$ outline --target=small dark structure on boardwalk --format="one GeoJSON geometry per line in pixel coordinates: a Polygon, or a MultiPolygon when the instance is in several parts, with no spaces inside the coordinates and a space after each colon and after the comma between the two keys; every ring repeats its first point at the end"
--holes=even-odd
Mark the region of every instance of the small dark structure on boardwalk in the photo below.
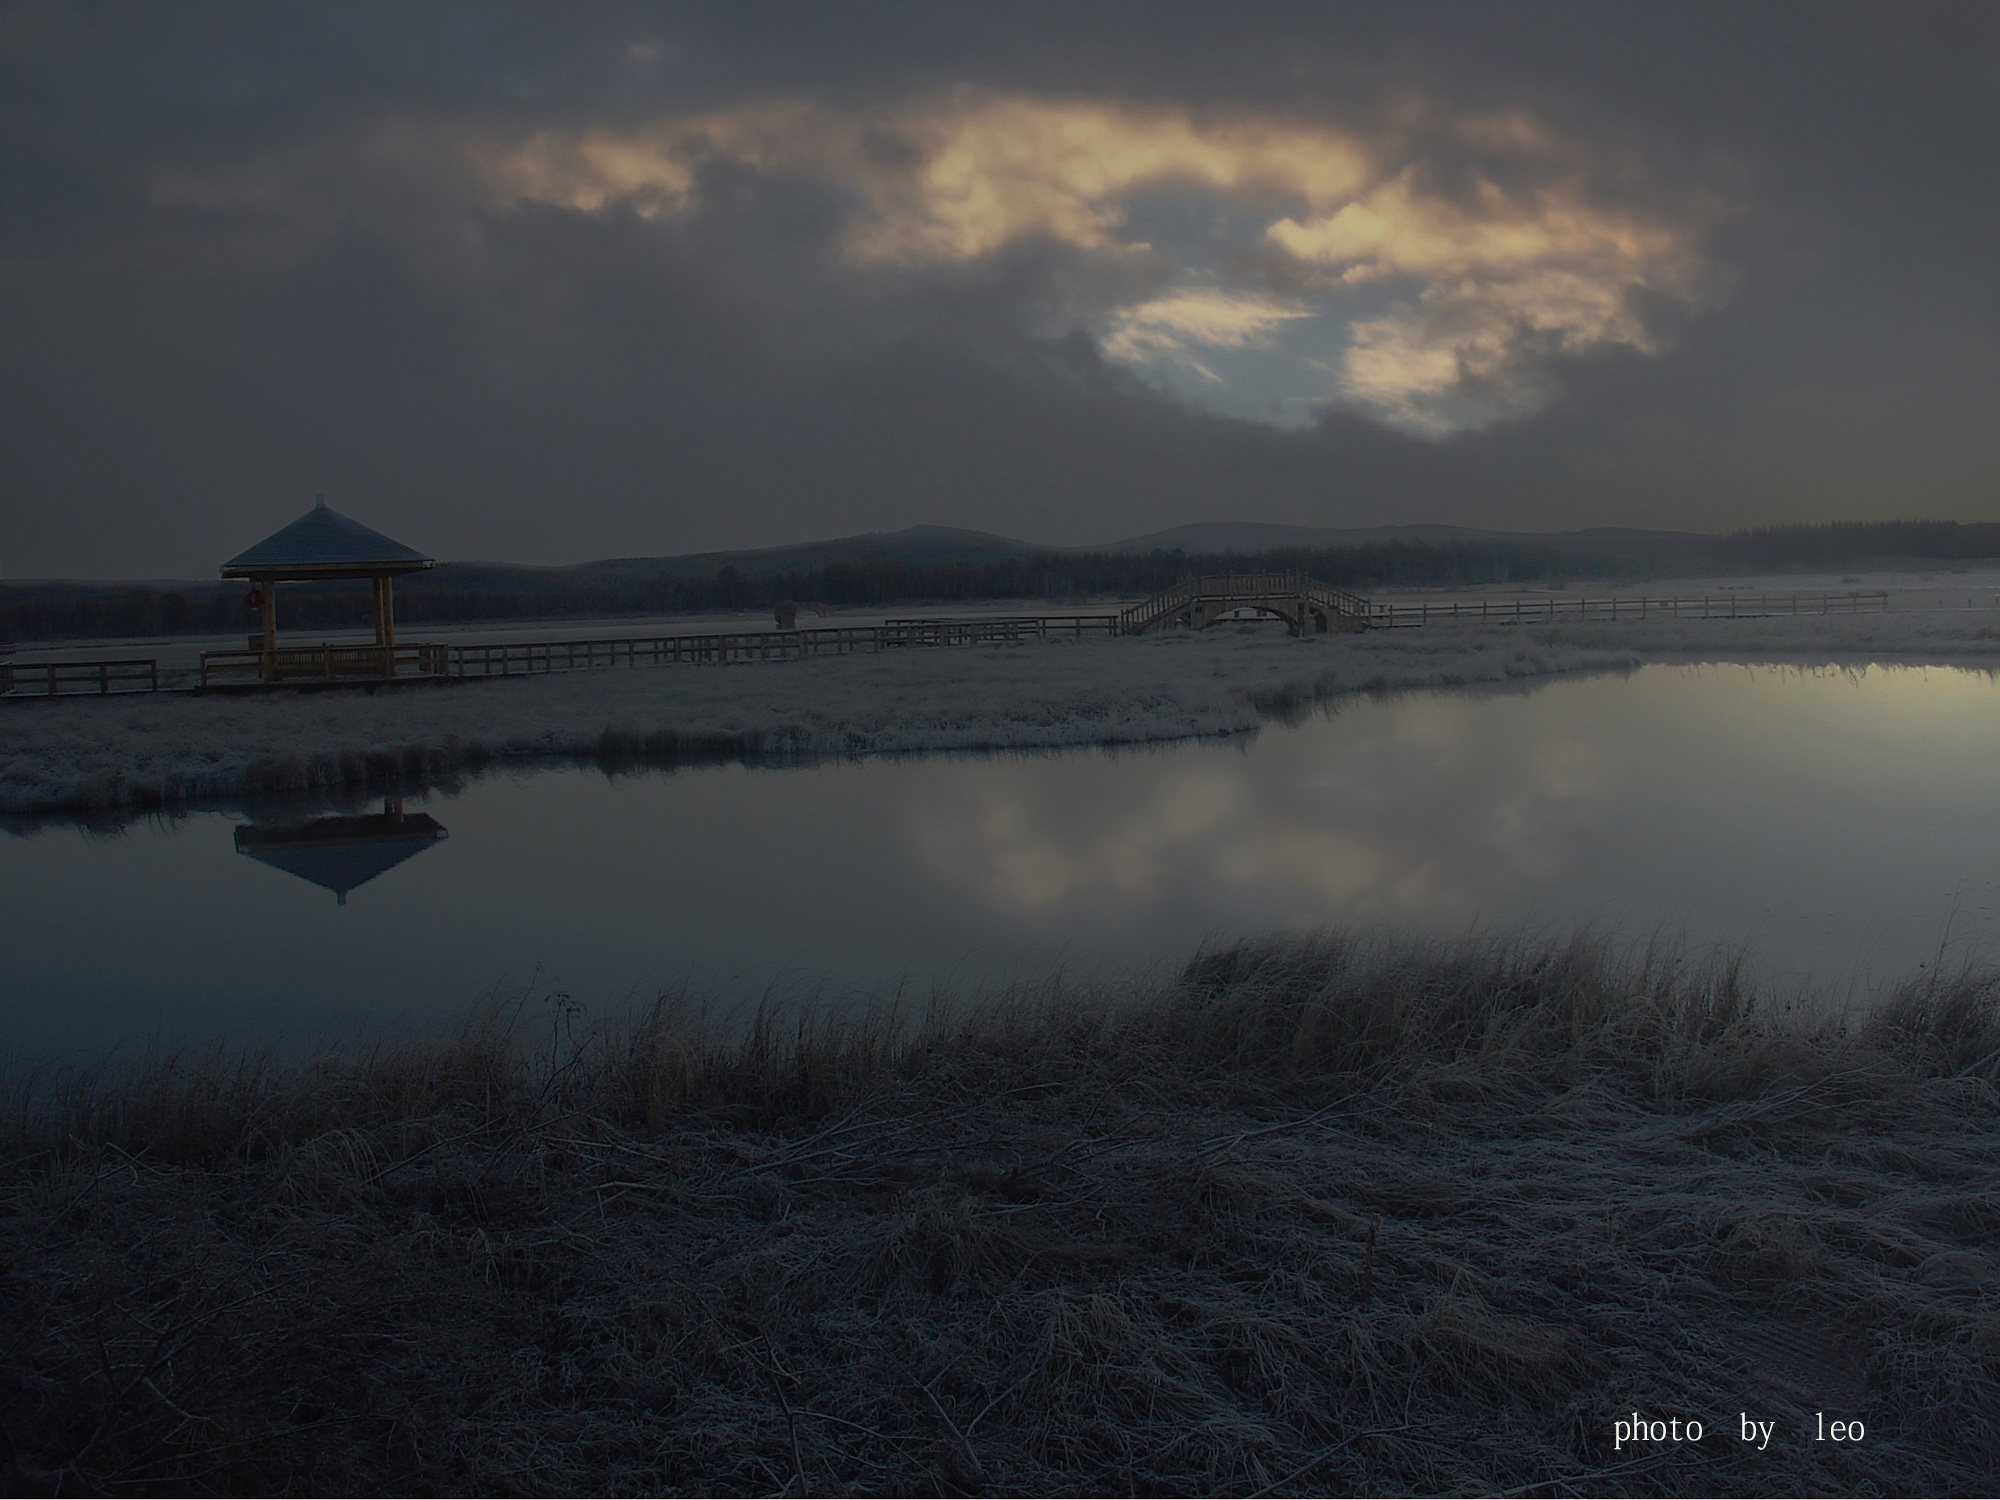
{"type": "Polygon", "coordinates": [[[327,507],[321,495],[313,510],[222,565],[221,577],[246,580],[251,586],[246,602],[260,610],[260,627],[246,652],[203,652],[202,677],[205,686],[213,674],[253,673],[262,681],[356,677],[395,677],[401,667],[421,673],[443,673],[445,648],[425,645],[398,647],[394,639],[393,578],[434,567],[434,560],[327,507]],[[278,646],[277,585],[285,581],[329,581],[369,579],[373,586],[373,645],[278,646]]]}
{"type": "Polygon", "coordinates": [[[305,824],[281,827],[240,826],[234,833],[236,851],[334,892],[340,905],[345,905],[348,892],[431,847],[449,835],[444,827],[426,813],[404,814],[399,798],[391,797],[380,814],[321,818],[305,824]]]}
{"type": "Polygon", "coordinates": [[[1188,577],[1178,585],[1120,613],[1117,634],[1132,635],[1170,624],[1200,629],[1234,610],[1247,608],[1285,620],[1293,635],[1367,630],[1373,608],[1368,600],[1324,584],[1300,572],[1188,577]]]}

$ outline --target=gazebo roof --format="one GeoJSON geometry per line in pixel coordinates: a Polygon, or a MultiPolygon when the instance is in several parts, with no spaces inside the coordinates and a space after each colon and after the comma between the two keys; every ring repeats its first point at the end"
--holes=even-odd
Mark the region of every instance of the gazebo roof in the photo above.
{"type": "Polygon", "coordinates": [[[313,510],[226,562],[221,570],[224,577],[280,570],[304,569],[316,573],[367,573],[371,571],[401,572],[430,567],[434,560],[325,506],[323,496],[313,510]]]}

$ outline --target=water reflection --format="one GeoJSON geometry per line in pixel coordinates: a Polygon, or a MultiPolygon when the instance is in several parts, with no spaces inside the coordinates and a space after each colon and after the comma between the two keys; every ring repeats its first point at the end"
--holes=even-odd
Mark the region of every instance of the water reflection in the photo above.
{"type": "Polygon", "coordinates": [[[238,826],[233,833],[237,852],[336,893],[337,905],[346,905],[348,893],[447,838],[447,830],[427,813],[405,814],[402,797],[391,796],[380,814],[323,817],[302,823],[238,826]]]}
{"type": "Polygon", "coordinates": [[[1539,682],[1531,690],[1344,700],[1333,713],[1236,739],[1108,751],[878,759],[775,770],[722,764],[613,776],[573,771],[504,773],[413,802],[398,833],[392,809],[323,819],[204,812],[97,835],[46,825],[0,841],[0,925],[10,963],[0,1042],[43,1049],[164,1031],[306,1034],[393,1022],[432,1027],[496,986],[562,988],[598,1008],[678,983],[727,999],[871,987],[894,977],[977,985],[1051,970],[1178,962],[1209,933],[1371,920],[1450,933],[1476,923],[1684,929],[1696,943],[1752,939],[1765,974],[1901,978],[1949,935],[1975,947],[1996,933],[2000,821],[1990,770],[2000,691],[1991,675],[1951,671],[1648,667],[1632,675],[1539,682]]]}
{"type": "Polygon", "coordinates": [[[1478,921],[1594,922],[1618,930],[1685,929],[1697,942],[1754,940],[1771,966],[1799,977],[1859,965],[1881,970],[1931,957],[1948,917],[1963,944],[1992,933],[2000,811],[1985,772],[2000,696],[1990,674],[1915,669],[1804,672],[1769,667],[1660,668],[1621,678],[1556,682],[1531,692],[1414,695],[1347,705],[1331,720],[1263,735],[1239,753],[1176,754],[1154,768],[1104,761],[1054,779],[1021,762],[969,766],[913,813],[914,839],[934,877],[1026,925],[1083,909],[1106,921],[1136,902],[1180,911],[1199,926],[1370,919],[1448,930],[1478,921]]]}

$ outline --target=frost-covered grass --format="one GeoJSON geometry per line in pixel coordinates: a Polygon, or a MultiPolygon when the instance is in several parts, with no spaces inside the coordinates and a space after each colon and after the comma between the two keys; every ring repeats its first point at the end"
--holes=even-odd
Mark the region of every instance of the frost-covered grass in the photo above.
{"type": "Polygon", "coordinates": [[[7,1493],[686,1494],[1981,1494],[2000,1470],[2000,1165],[1994,1141],[2000,986],[1991,974],[1920,978],[1855,1027],[1818,1030],[1760,1009],[1732,971],[1575,943],[1476,941],[1444,946],[1322,935],[1211,950],[1174,978],[1042,987],[977,1007],[789,1016],[725,1033],[685,1002],[662,1002],[593,1033],[519,1009],[473,1017],[457,1036],[297,1059],[213,1054],[23,1085],[0,1113],[0,1484],[7,1493]],[[1617,1443],[1631,1413],[1705,1425],[1701,1443],[1617,1443]],[[1865,1423],[1864,1442],[1814,1441],[1814,1414],[1865,1423]],[[1767,1444],[1740,1441],[1741,1412],[1775,1425],[1767,1444]]]}
{"type": "Polygon", "coordinates": [[[2000,612],[1957,610],[1746,620],[1659,620],[1527,628],[1446,624],[1415,630],[1288,639],[1273,625],[1230,626],[1129,639],[1090,638],[744,665],[627,668],[535,678],[354,689],[11,702],[0,710],[0,813],[134,809],[245,795],[410,789],[500,761],[579,756],[661,760],[708,755],[774,757],[1149,741],[1241,731],[1314,701],[1361,689],[1448,686],[1633,666],[1648,660],[1820,661],[1919,660],[1968,664],[2000,661],[2000,612]]]}

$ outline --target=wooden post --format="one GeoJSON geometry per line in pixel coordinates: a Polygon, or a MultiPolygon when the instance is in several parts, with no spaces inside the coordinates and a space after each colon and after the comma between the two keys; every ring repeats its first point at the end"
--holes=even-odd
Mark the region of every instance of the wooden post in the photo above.
{"type": "Polygon", "coordinates": [[[385,575],[381,580],[382,614],[381,636],[385,652],[385,675],[394,675],[394,649],[395,643],[393,609],[393,578],[385,575]]]}
{"type": "Polygon", "coordinates": [[[260,676],[267,681],[274,680],[276,675],[276,599],[277,579],[269,578],[261,581],[260,592],[262,596],[260,619],[263,652],[260,676]]]}
{"type": "Polygon", "coordinates": [[[388,676],[393,674],[393,660],[387,648],[385,621],[385,597],[386,577],[375,576],[371,578],[372,591],[374,642],[380,656],[382,675],[388,676]]]}

